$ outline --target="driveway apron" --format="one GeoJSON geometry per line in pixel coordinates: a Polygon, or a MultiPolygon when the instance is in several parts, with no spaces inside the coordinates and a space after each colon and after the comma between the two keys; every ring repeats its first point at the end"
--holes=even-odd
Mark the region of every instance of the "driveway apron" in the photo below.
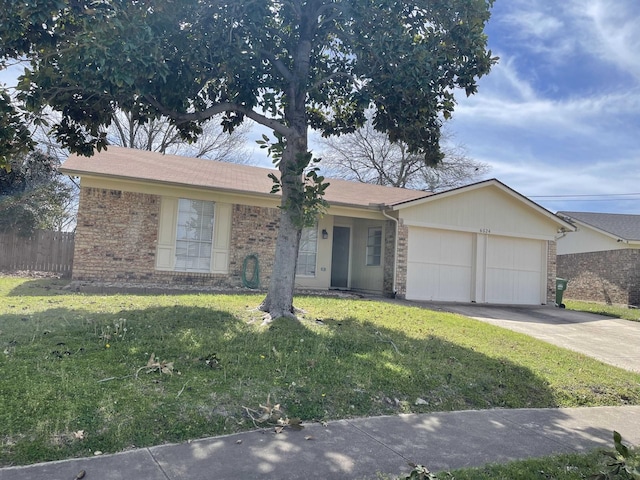
{"type": "Polygon", "coordinates": [[[640,372],[640,322],[624,320],[589,313],[557,308],[552,306],[516,306],[425,302],[419,304],[426,308],[460,314],[481,321],[529,335],[543,341],[587,355],[609,364],[631,371],[640,372]]]}

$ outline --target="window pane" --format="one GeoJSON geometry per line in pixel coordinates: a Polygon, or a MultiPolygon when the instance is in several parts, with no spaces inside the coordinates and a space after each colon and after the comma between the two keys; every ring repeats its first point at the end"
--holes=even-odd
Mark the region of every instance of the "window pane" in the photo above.
{"type": "Polygon", "coordinates": [[[176,237],[176,270],[187,271],[210,272],[214,217],[214,202],[196,200],[180,199],[179,202],[176,237]]]}
{"type": "Polygon", "coordinates": [[[317,226],[303,228],[300,242],[296,272],[297,275],[311,276],[315,276],[317,249],[317,243],[318,235],[317,226]]]}
{"type": "Polygon", "coordinates": [[[367,266],[377,266],[381,265],[382,241],[382,229],[379,227],[373,227],[368,229],[367,245],[366,258],[367,266]]]}

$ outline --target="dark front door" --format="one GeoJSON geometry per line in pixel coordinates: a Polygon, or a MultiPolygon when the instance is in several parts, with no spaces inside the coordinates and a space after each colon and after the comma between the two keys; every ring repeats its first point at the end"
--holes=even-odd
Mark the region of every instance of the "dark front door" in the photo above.
{"type": "Polygon", "coordinates": [[[331,270],[331,287],[336,288],[348,288],[349,258],[350,234],[350,227],[333,227],[332,257],[331,270]]]}

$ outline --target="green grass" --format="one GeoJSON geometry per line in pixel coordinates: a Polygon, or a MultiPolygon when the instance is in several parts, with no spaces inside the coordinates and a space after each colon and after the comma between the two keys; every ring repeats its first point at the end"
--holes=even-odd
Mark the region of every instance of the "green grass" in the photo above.
{"type": "Polygon", "coordinates": [[[640,321],[640,309],[636,308],[631,308],[619,305],[611,305],[573,300],[563,300],[567,309],[588,312],[618,318],[635,321],[640,321]]]}
{"type": "Polygon", "coordinates": [[[279,403],[287,416],[308,422],[360,416],[469,409],[640,404],[640,376],[519,334],[456,315],[380,301],[310,297],[296,298],[296,305],[307,312],[300,322],[280,319],[267,328],[260,325],[260,314],[253,309],[263,297],[247,295],[82,295],[62,290],[63,281],[0,277],[0,452],[0,465],[22,464],[108,452],[256,428],[248,412],[260,411],[259,404],[279,403]],[[163,362],[174,362],[172,375],[144,368],[152,353],[163,362]]]}
{"type": "MultiPolygon", "coordinates": [[[[482,467],[452,470],[434,474],[438,480],[569,480],[582,480],[591,478],[600,473],[610,472],[612,468],[608,465],[613,461],[611,457],[605,454],[601,448],[584,454],[563,454],[531,459],[515,461],[503,464],[490,464],[482,467]]],[[[637,449],[633,450],[636,459],[640,453],[637,449]]],[[[609,478],[627,478],[620,476],[613,476],[609,478]]],[[[395,478],[407,479],[407,475],[395,478]]],[[[381,480],[389,477],[381,476],[381,480]]]]}

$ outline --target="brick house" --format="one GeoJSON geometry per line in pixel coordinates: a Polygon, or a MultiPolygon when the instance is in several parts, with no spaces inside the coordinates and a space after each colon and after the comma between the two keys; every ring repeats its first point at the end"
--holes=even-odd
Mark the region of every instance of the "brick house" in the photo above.
{"type": "MultiPolygon", "coordinates": [[[[304,229],[298,259],[296,286],[301,289],[345,289],[417,300],[462,301],[490,303],[543,304],[553,300],[555,293],[555,238],[572,226],[495,179],[436,194],[331,179],[325,198],[331,206],[314,227],[304,229]]],[[[238,288],[246,284],[248,264],[257,259],[262,289],[270,282],[279,217],[279,196],[271,193],[270,169],[112,147],[89,158],[72,155],[61,168],[62,173],[82,178],[76,237],[73,279],[98,285],[113,283],[160,287],[238,288]]]]}
{"type": "Polygon", "coordinates": [[[559,215],[576,226],[577,231],[559,239],[557,247],[558,259],[558,275],[569,280],[568,287],[564,295],[567,298],[605,303],[640,306],[640,215],[579,212],[558,212],[559,215]]]}

